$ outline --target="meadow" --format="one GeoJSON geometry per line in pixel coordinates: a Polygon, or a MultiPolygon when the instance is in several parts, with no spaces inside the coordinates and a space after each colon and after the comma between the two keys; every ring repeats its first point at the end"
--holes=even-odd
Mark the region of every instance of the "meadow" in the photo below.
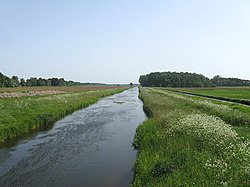
{"type": "Polygon", "coordinates": [[[137,129],[134,141],[134,147],[138,149],[138,155],[134,167],[135,177],[131,186],[250,186],[250,107],[234,103],[223,102],[194,96],[190,96],[174,92],[159,88],[145,88],[141,87],[139,97],[144,101],[144,109],[150,119],[140,125],[137,129]]]}
{"type": "Polygon", "coordinates": [[[103,97],[118,93],[128,88],[125,87],[98,86],[78,86],[74,87],[30,87],[8,88],[0,88],[0,96],[2,93],[2,98],[0,98],[0,144],[15,140],[27,134],[35,131],[49,128],[58,120],[67,115],[70,114],[76,110],[86,107],[94,103],[99,99],[103,97]]]}
{"type": "Polygon", "coordinates": [[[42,91],[53,90],[62,91],[75,92],[79,92],[93,90],[103,90],[116,88],[120,88],[120,86],[48,86],[37,86],[29,87],[23,86],[25,87],[6,87],[0,88],[0,93],[7,92],[20,92],[37,91],[42,91]]]}
{"type": "Polygon", "coordinates": [[[250,104],[250,87],[248,86],[240,87],[218,87],[200,88],[174,88],[170,89],[173,90],[187,93],[196,94],[203,96],[210,96],[218,99],[229,100],[227,101],[237,102],[245,104],[250,104]]]}

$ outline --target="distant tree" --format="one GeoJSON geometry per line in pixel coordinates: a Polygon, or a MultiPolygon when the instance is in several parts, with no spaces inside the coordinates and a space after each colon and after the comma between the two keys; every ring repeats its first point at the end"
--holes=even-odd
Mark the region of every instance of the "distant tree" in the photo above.
{"type": "Polygon", "coordinates": [[[0,87],[5,87],[5,77],[1,72],[0,75],[0,87]]]}
{"type": "MultiPolygon", "coordinates": [[[[16,80],[16,76],[12,76],[10,80],[11,80],[11,87],[16,87],[17,85],[18,80],[16,80]]],[[[17,77],[17,79],[18,79],[18,78],[17,77]]]]}
{"type": "Polygon", "coordinates": [[[12,86],[15,87],[19,86],[20,85],[19,78],[16,76],[12,76],[11,80],[12,82],[12,86]]]}
{"type": "Polygon", "coordinates": [[[41,78],[40,77],[37,81],[37,86],[46,86],[46,80],[41,78]]]}
{"type": "Polygon", "coordinates": [[[131,83],[130,81],[130,87],[134,86],[133,85],[132,81],[131,83]]]}
{"type": "Polygon", "coordinates": [[[62,78],[61,77],[58,81],[58,86],[65,86],[66,84],[64,79],[62,78]]]}
{"type": "Polygon", "coordinates": [[[250,81],[236,78],[224,78],[218,75],[214,76],[211,80],[208,78],[200,74],[183,72],[178,73],[176,72],[155,72],[145,75],[141,75],[139,79],[141,86],[146,86],[167,87],[199,87],[220,86],[250,86],[250,81]]]}
{"type": "Polygon", "coordinates": [[[59,84],[59,79],[57,78],[52,78],[51,81],[51,85],[54,86],[58,86],[59,84]]]}
{"type": "Polygon", "coordinates": [[[12,79],[5,75],[3,77],[3,87],[13,87],[13,83],[12,79]]]}
{"type": "Polygon", "coordinates": [[[33,77],[31,77],[31,78],[26,80],[26,86],[37,86],[37,78],[33,77]]]}
{"type": "Polygon", "coordinates": [[[205,76],[193,73],[181,72],[180,73],[174,72],[155,72],[145,75],[141,75],[139,79],[141,86],[146,86],[165,87],[206,87],[210,85],[211,85],[210,80],[207,78],[205,76]]]}
{"type": "Polygon", "coordinates": [[[28,80],[27,78],[26,82],[26,86],[29,86],[27,87],[32,86],[32,84],[29,78],[28,80]]]}
{"type": "Polygon", "coordinates": [[[10,78],[6,78],[4,82],[5,87],[13,87],[13,86],[12,82],[10,78]]]}
{"type": "Polygon", "coordinates": [[[26,83],[24,79],[22,77],[20,80],[20,85],[22,86],[26,86],[26,83]]]}
{"type": "Polygon", "coordinates": [[[148,86],[149,84],[148,80],[147,75],[141,75],[139,79],[139,84],[140,82],[141,86],[148,86]]]}
{"type": "Polygon", "coordinates": [[[46,82],[46,86],[51,86],[52,84],[51,83],[51,79],[47,79],[46,82]]]}
{"type": "Polygon", "coordinates": [[[12,78],[10,78],[0,72],[0,87],[5,87],[24,86],[73,86],[84,85],[82,86],[89,85],[105,85],[107,84],[93,83],[84,83],[72,81],[66,81],[62,78],[58,79],[59,78],[51,78],[47,79],[41,78],[32,77],[26,80],[26,82],[22,77],[19,81],[19,78],[16,76],[12,76],[12,78]]]}
{"type": "Polygon", "coordinates": [[[250,82],[249,80],[245,80],[236,78],[225,78],[221,77],[218,75],[214,77],[211,80],[213,86],[250,86],[250,82]]]}
{"type": "Polygon", "coordinates": [[[217,86],[215,85],[219,85],[220,80],[222,77],[218,75],[214,76],[211,80],[212,85],[217,86]]]}
{"type": "Polygon", "coordinates": [[[37,78],[34,77],[32,78],[31,79],[32,86],[37,86],[37,78]]]}

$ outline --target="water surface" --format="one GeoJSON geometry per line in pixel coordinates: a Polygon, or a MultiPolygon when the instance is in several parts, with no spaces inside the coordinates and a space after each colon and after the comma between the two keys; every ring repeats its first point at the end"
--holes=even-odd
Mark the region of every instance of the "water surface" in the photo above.
{"type": "Polygon", "coordinates": [[[146,117],[143,111],[142,103],[138,98],[138,88],[134,88],[112,96],[105,98],[85,109],[80,110],[55,123],[54,127],[50,130],[38,133],[27,139],[20,141],[16,146],[0,150],[0,186],[111,186],[128,186],[133,177],[132,168],[136,153],[132,146],[132,143],[136,128],[146,117]]]}

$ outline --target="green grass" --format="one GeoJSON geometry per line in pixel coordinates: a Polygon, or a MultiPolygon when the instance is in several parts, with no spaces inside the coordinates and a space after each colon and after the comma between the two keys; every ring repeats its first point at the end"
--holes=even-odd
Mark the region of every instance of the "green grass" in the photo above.
{"type": "Polygon", "coordinates": [[[204,95],[220,97],[224,98],[239,99],[250,100],[250,87],[246,87],[222,87],[204,88],[177,88],[173,90],[177,90],[186,92],[199,94],[204,95]]]}
{"type": "Polygon", "coordinates": [[[4,87],[0,88],[0,93],[3,92],[19,92],[36,91],[40,91],[55,90],[68,92],[72,93],[73,92],[80,92],[92,90],[103,90],[110,89],[119,88],[119,86],[101,86],[95,85],[97,86],[43,86],[23,87],[10,87],[6,88],[4,87]]]}
{"type": "Polygon", "coordinates": [[[134,167],[135,175],[134,180],[131,186],[231,186],[250,186],[250,172],[249,134],[250,124],[249,107],[235,104],[224,103],[217,101],[195,97],[186,96],[160,89],[146,88],[140,88],[140,97],[144,102],[144,107],[150,118],[138,127],[136,133],[134,140],[134,145],[138,150],[137,158],[134,167]]]}
{"type": "MultiPolygon", "coordinates": [[[[126,89],[125,87],[121,88],[109,88],[98,90],[99,89],[94,89],[90,91],[86,91],[86,89],[80,90],[75,91],[74,87],[71,92],[70,87],[66,88],[67,92],[62,94],[49,95],[29,97],[12,98],[8,98],[0,99],[0,143],[7,142],[5,141],[16,139],[30,132],[49,127],[55,123],[58,120],[74,111],[90,105],[94,103],[99,99],[105,96],[111,95],[122,91],[126,89]]],[[[47,89],[51,89],[48,86],[47,89]]]]}

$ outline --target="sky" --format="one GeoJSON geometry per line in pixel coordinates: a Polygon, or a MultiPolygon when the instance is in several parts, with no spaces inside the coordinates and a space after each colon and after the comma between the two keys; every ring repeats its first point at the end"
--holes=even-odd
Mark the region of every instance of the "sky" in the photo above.
{"type": "Polygon", "coordinates": [[[137,83],[140,75],[158,71],[196,72],[211,78],[216,75],[224,77],[236,77],[244,79],[250,79],[250,0],[138,0],[30,0],[0,0],[0,72],[9,76],[16,75],[21,78],[40,77],[46,78],[55,77],[84,82],[119,83],[137,83]]]}

